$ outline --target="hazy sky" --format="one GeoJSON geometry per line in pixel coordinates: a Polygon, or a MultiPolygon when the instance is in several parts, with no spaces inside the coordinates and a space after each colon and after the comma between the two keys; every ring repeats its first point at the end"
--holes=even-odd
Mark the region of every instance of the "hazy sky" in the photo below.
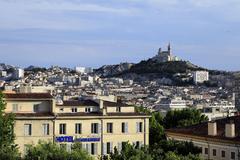
{"type": "Polygon", "coordinates": [[[73,67],[74,66],[87,66],[98,67],[104,64],[113,64],[123,62],[137,62],[155,55],[159,47],[166,49],[167,42],[172,42],[173,52],[182,59],[189,60],[198,65],[213,69],[236,70],[240,70],[240,0],[0,0],[0,62],[16,65],[24,67],[32,64],[42,66],[56,65],[73,67]]]}

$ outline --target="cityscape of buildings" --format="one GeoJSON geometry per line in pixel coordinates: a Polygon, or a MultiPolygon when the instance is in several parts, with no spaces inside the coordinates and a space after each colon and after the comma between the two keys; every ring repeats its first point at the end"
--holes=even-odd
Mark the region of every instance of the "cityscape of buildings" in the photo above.
{"type": "MultiPolygon", "coordinates": [[[[139,148],[142,146],[149,145],[149,119],[151,116],[146,114],[137,112],[135,107],[142,107],[152,112],[160,112],[163,117],[170,111],[183,110],[189,108],[198,110],[208,118],[209,122],[202,123],[197,125],[184,128],[175,128],[166,130],[167,138],[182,141],[190,141],[202,149],[201,157],[205,159],[237,159],[239,156],[239,129],[238,100],[239,90],[234,87],[235,83],[228,87],[222,86],[221,77],[218,85],[213,87],[207,87],[208,82],[212,81],[211,74],[206,70],[197,70],[193,71],[188,75],[192,80],[193,84],[182,86],[166,85],[163,80],[155,79],[143,81],[138,81],[128,77],[104,77],[97,74],[93,68],[77,67],[73,69],[54,66],[47,68],[33,67],[33,66],[23,69],[3,64],[1,64],[0,75],[0,85],[5,95],[6,106],[5,113],[16,113],[16,120],[14,130],[16,137],[15,141],[19,148],[20,152],[24,155],[28,144],[36,144],[40,140],[45,140],[55,142],[66,147],[69,151],[74,142],[81,142],[84,148],[92,155],[96,157],[109,154],[116,148],[121,151],[123,143],[128,142],[139,148]]],[[[166,52],[159,49],[159,53],[151,59],[160,63],[177,62],[181,60],[172,54],[170,43],[166,52]]]]}

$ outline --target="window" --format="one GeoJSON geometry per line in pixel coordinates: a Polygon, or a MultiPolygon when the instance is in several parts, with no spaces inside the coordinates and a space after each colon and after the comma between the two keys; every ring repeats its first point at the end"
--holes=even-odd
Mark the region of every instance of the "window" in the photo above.
{"type": "Polygon", "coordinates": [[[33,111],[35,112],[39,112],[39,104],[34,104],[33,107],[33,111]]]}
{"type": "Polygon", "coordinates": [[[49,135],[49,124],[44,124],[42,125],[43,129],[43,135],[49,135]]]}
{"type": "Polygon", "coordinates": [[[225,151],[221,151],[221,157],[225,158],[225,151]]]}
{"type": "Polygon", "coordinates": [[[64,110],[64,108],[60,108],[60,111],[63,112],[64,110]]]}
{"type": "Polygon", "coordinates": [[[92,155],[96,155],[97,153],[97,143],[91,143],[91,153],[92,155]]]}
{"type": "Polygon", "coordinates": [[[76,113],[77,112],[77,108],[72,108],[72,113],[76,113]]]}
{"type": "Polygon", "coordinates": [[[12,104],[12,111],[14,112],[18,112],[18,104],[12,104]]]}
{"type": "Polygon", "coordinates": [[[112,150],[113,147],[111,142],[107,142],[106,144],[106,148],[107,154],[109,154],[113,151],[112,150]]]}
{"type": "Polygon", "coordinates": [[[122,133],[128,133],[128,123],[127,122],[123,122],[122,125],[122,133]]]}
{"type": "Polygon", "coordinates": [[[59,134],[66,134],[66,124],[60,124],[59,127],[59,134]]]}
{"type": "Polygon", "coordinates": [[[136,141],[135,147],[139,149],[140,147],[140,142],[138,141],[136,141]]]}
{"type": "Polygon", "coordinates": [[[211,150],[213,151],[213,156],[216,156],[216,149],[211,150]]]}
{"type": "Polygon", "coordinates": [[[22,154],[26,155],[29,150],[29,144],[24,144],[24,153],[22,154]]]}
{"type": "Polygon", "coordinates": [[[142,131],[142,122],[137,122],[136,125],[137,129],[137,133],[141,133],[142,131]]]}
{"type": "Polygon", "coordinates": [[[231,152],[231,159],[235,159],[235,152],[231,152]]]}
{"type": "Polygon", "coordinates": [[[91,133],[94,134],[98,134],[98,123],[92,123],[91,126],[91,133]]]}
{"type": "Polygon", "coordinates": [[[116,107],[116,112],[121,112],[121,107],[116,107]]]}
{"type": "Polygon", "coordinates": [[[85,112],[88,113],[92,112],[91,111],[91,109],[92,108],[89,107],[85,108],[85,112]]]}
{"type": "Polygon", "coordinates": [[[32,135],[32,124],[24,124],[24,134],[25,136],[29,136],[32,135]]]}
{"type": "Polygon", "coordinates": [[[107,133],[113,133],[113,123],[107,123],[107,133]]]}
{"type": "Polygon", "coordinates": [[[80,123],[76,123],[75,126],[75,134],[81,134],[82,130],[82,124],[80,123]]]}
{"type": "Polygon", "coordinates": [[[208,148],[205,148],[205,153],[207,156],[208,152],[208,148]]]}

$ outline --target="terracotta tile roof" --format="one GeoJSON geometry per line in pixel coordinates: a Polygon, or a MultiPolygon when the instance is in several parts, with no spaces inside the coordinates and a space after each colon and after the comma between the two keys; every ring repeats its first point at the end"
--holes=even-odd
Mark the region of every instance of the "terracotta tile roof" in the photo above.
{"type": "MultiPolygon", "coordinates": [[[[100,112],[94,112],[88,113],[80,112],[78,113],[59,113],[56,115],[61,117],[68,116],[74,116],[72,117],[77,116],[102,116],[104,115],[100,112]]],[[[123,113],[119,112],[117,113],[107,113],[106,116],[147,116],[146,114],[134,113],[123,113]]]]}
{"type": "Polygon", "coordinates": [[[70,101],[63,101],[63,104],[61,105],[56,105],[59,106],[99,106],[99,104],[94,101],[90,100],[78,100],[80,101],[76,100],[72,100],[70,101]]]}
{"type": "Polygon", "coordinates": [[[102,116],[102,113],[98,112],[94,112],[90,113],[78,112],[80,113],[59,113],[58,112],[57,117],[67,117],[65,116],[69,117],[68,116],[72,117],[81,116],[102,116]]]}
{"type": "Polygon", "coordinates": [[[114,106],[119,107],[123,107],[128,106],[130,105],[119,102],[115,102],[105,101],[103,102],[104,106],[116,107],[114,106]]]}
{"type": "Polygon", "coordinates": [[[208,138],[219,139],[224,140],[239,141],[240,143],[240,116],[238,115],[239,116],[235,116],[222,119],[216,120],[217,126],[217,135],[215,136],[208,136],[208,122],[206,122],[199,124],[187,127],[181,128],[166,129],[166,132],[169,133],[174,133],[188,135],[203,137],[208,138]],[[229,122],[231,121],[235,123],[236,138],[229,138],[225,137],[225,124],[229,122]]]}
{"type": "Polygon", "coordinates": [[[14,113],[18,119],[18,117],[54,117],[54,114],[52,113],[14,113]]]}
{"type": "Polygon", "coordinates": [[[49,93],[5,93],[4,95],[6,99],[50,99],[54,97],[49,93]]]}

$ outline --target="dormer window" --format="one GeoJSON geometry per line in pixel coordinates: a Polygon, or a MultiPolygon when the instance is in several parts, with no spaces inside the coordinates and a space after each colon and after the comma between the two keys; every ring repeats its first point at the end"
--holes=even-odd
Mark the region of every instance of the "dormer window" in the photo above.
{"type": "Polygon", "coordinates": [[[86,107],[85,110],[86,113],[90,113],[91,112],[91,108],[90,107],[86,107]]]}
{"type": "Polygon", "coordinates": [[[34,104],[33,109],[34,112],[39,112],[39,104],[34,104]]]}
{"type": "Polygon", "coordinates": [[[121,112],[121,107],[116,107],[116,112],[121,112]]]}
{"type": "Polygon", "coordinates": [[[75,107],[76,108],[72,108],[72,113],[76,113],[77,112],[77,108],[75,107]]]}

